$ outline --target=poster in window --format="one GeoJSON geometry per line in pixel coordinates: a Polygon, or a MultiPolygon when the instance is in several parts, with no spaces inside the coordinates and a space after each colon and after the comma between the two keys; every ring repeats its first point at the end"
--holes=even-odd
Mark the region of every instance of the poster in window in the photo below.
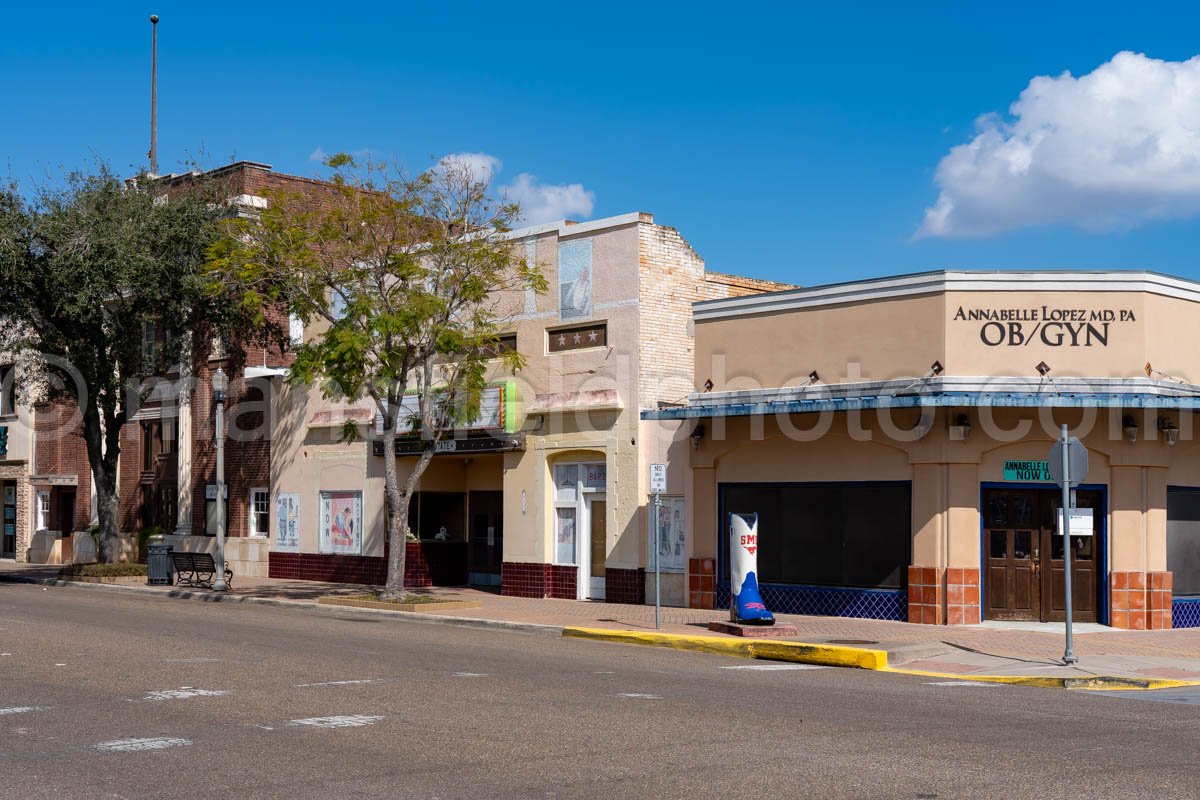
{"type": "Polygon", "coordinates": [[[320,524],[319,549],[321,553],[352,555],[360,555],[362,547],[361,514],[361,492],[341,491],[321,492],[320,499],[320,524]]]}
{"type": "Polygon", "coordinates": [[[557,508],[556,513],[557,528],[556,535],[556,561],[560,564],[576,564],[576,508],[557,508]]]}
{"type": "Polygon", "coordinates": [[[587,318],[592,316],[592,242],[588,240],[559,244],[559,272],[560,318],[564,320],[587,318]]]}
{"type": "MultiPolygon", "coordinates": [[[[658,511],[657,542],[658,546],[659,568],[661,572],[683,572],[686,554],[686,545],[684,499],[680,497],[663,497],[658,511]]],[[[651,531],[647,568],[653,570],[655,533],[651,531]]]]}
{"type": "Polygon", "coordinates": [[[295,493],[281,493],[276,496],[276,529],[275,550],[281,552],[299,552],[300,495],[295,493]]]}

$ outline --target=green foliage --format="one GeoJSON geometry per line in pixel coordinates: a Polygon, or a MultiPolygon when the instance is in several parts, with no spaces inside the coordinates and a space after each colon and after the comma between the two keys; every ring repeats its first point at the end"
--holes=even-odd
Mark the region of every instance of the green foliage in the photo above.
{"type": "Polygon", "coordinates": [[[202,269],[208,248],[218,239],[217,222],[231,213],[222,187],[197,175],[178,185],[141,177],[124,182],[101,162],[93,172],[72,172],[60,184],[37,186],[26,192],[13,182],[0,188],[0,285],[3,289],[0,324],[22,332],[17,349],[37,355],[48,376],[42,400],[63,399],[78,405],[98,497],[101,557],[115,557],[117,465],[121,428],[153,388],[147,377],[164,375],[193,342],[218,330],[263,334],[265,326],[251,326],[248,316],[208,289],[202,269]],[[154,345],[143,347],[147,331],[156,333],[154,345]]]}
{"type": "Polygon", "coordinates": [[[94,563],[92,564],[75,564],[66,566],[59,570],[59,575],[66,577],[108,577],[141,576],[147,575],[147,565],[136,563],[94,563]]]}

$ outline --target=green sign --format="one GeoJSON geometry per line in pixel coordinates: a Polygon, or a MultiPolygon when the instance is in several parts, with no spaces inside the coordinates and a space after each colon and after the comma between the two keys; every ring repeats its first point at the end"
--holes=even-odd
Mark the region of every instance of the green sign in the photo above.
{"type": "Polygon", "coordinates": [[[1050,474],[1048,461],[1016,460],[1005,460],[1003,464],[1003,477],[1005,481],[1038,482],[1052,482],[1053,479],[1050,474]]]}

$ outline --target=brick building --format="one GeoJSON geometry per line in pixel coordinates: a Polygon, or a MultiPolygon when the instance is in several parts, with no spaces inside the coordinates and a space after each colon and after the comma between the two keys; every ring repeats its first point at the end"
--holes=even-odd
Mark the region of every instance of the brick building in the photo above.
{"type": "MultiPolygon", "coordinates": [[[[232,367],[219,336],[210,341],[199,343],[192,357],[155,381],[152,393],[122,429],[118,485],[120,530],[126,534],[149,528],[162,529],[176,549],[211,550],[215,547],[215,455],[212,377],[218,367],[231,374],[232,367]]],[[[244,354],[242,371],[229,376],[226,406],[227,559],[237,575],[265,575],[271,478],[270,404],[279,376],[285,374],[291,356],[251,344],[235,344],[244,354]]],[[[39,407],[30,414],[34,430],[31,504],[44,511],[22,520],[21,530],[55,532],[64,539],[96,522],[90,472],[80,419],[73,405],[59,402],[39,407]]],[[[320,191],[322,182],[273,172],[269,165],[241,161],[201,174],[164,175],[156,179],[156,187],[169,194],[184,192],[199,179],[216,181],[232,212],[249,216],[265,206],[270,191],[320,191]]],[[[58,556],[44,548],[32,554],[38,559],[70,558],[62,544],[58,556]]],[[[164,331],[146,331],[147,342],[161,341],[164,331]]],[[[18,547],[17,559],[25,559],[29,551],[18,547]]]]}

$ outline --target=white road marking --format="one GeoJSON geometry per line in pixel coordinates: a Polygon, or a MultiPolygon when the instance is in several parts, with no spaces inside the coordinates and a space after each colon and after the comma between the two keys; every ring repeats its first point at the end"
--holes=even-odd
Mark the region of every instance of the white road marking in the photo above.
{"type": "Polygon", "coordinates": [[[327,728],[361,727],[371,725],[384,718],[382,716],[362,715],[343,715],[337,716],[321,717],[291,720],[290,724],[294,725],[327,728]]]}
{"type": "Polygon", "coordinates": [[[594,671],[593,674],[615,674],[615,672],[611,671],[594,671]]]}
{"type": "Polygon", "coordinates": [[[217,658],[199,657],[195,658],[164,659],[164,663],[194,664],[207,663],[216,663],[222,660],[217,658]]]}
{"type": "Polygon", "coordinates": [[[27,707],[24,706],[20,707],[6,707],[0,708],[0,716],[34,712],[49,710],[51,707],[43,706],[31,706],[27,707]]]}
{"type": "Polygon", "coordinates": [[[11,656],[11,653],[7,652],[3,652],[5,653],[0,653],[0,657],[6,657],[11,656]]]}
{"type": "Polygon", "coordinates": [[[782,663],[780,664],[764,664],[744,665],[722,666],[721,669],[732,670],[771,671],[800,670],[826,669],[830,667],[819,665],[795,663],[782,663]]]}
{"type": "Polygon", "coordinates": [[[640,699],[662,699],[662,697],[654,694],[636,693],[622,693],[618,696],[622,697],[640,699]]]}
{"type": "Polygon", "coordinates": [[[457,672],[452,674],[453,677],[471,678],[480,677],[492,677],[488,674],[479,673],[467,672],[457,672]]]}
{"type": "Polygon", "coordinates": [[[135,752],[162,749],[193,744],[190,740],[184,738],[166,737],[155,737],[151,738],[131,738],[114,740],[97,744],[92,748],[101,752],[135,752]]]}
{"type": "Polygon", "coordinates": [[[949,687],[968,686],[975,686],[992,687],[998,684],[987,682],[964,680],[962,681],[948,681],[926,682],[926,685],[949,687]]]}
{"type": "Polygon", "coordinates": [[[64,667],[67,665],[64,663],[55,663],[54,666],[57,667],[64,667]]]}
{"type": "Polygon", "coordinates": [[[144,697],[135,699],[130,697],[130,702],[159,701],[179,699],[187,699],[197,697],[207,697],[220,696],[228,694],[228,690],[211,690],[189,687],[183,687],[179,689],[147,692],[144,697]]]}
{"type": "Polygon", "coordinates": [[[372,683],[375,679],[356,679],[352,680],[342,680],[322,682],[297,684],[296,688],[318,687],[325,686],[358,685],[372,683]]]}

